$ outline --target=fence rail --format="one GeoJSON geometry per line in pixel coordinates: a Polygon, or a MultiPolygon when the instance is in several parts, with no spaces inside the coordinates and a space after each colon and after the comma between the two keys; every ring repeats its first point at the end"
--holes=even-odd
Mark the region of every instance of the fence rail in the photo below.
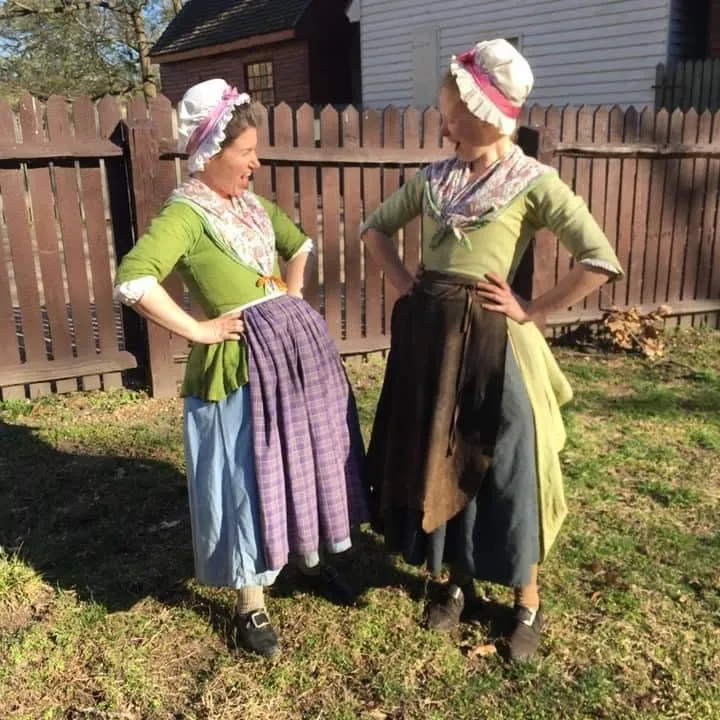
{"type": "Polygon", "coordinates": [[[14,144],[0,148],[0,161],[15,160],[23,161],[42,160],[65,160],[94,159],[106,157],[121,157],[124,153],[123,148],[109,141],[97,140],[82,140],[68,139],[61,145],[33,142],[14,144]]]}
{"type": "MultiPolygon", "coordinates": [[[[112,301],[112,281],[116,260],[128,250],[186,172],[184,157],[175,149],[173,108],[166,98],[134,99],[122,108],[110,97],[95,105],[85,98],[70,106],[61,98],[51,98],[44,107],[27,95],[14,112],[0,100],[0,331],[13,341],[0,343],[0,384],[3,398],[120,384],[122,372],[137,365],[148,372],[155,395],[174,395],[188,349],[187,342],[154,326],[146,327],[133,312],[119,309],[112,301]]],[[[720,310],[720,247],[717,236],[720,182],[720,113],[676,112],[611,108],[533,107],[524,111],[519,142],[553,168],[587,203],[615,247],[627,276],[550,320],[555,326],[597,320],[609,305],[652,307],[668,302],[682,318],[716,324],[720,310]]],[[[358,239],[358,228],[370,212],[428,162],[448,157],[453,150],[442,142],[437,109],[338,110],[280,106],[268,111],[259,133],[262,164],[254,176],[255,192],[275,200],[318,243],[317,273],[307,289],[307,300],[321,311],[342,353],[364,353],[389,346],[389,317],[396,295],[358,239]]],[[[526,294],[546,292],[572,265],[571,257],[553,235],[542,230],[522,266],[518,285],[526,294]]],[[[406,266],[414,271],[421,258],[422,218],[415,219],[398,235],[398,246],[406,266]]],[[[199,317],[200,307],[187,297],[178,277],[172,276],[164,283],[174,298],[199,317]]]]}

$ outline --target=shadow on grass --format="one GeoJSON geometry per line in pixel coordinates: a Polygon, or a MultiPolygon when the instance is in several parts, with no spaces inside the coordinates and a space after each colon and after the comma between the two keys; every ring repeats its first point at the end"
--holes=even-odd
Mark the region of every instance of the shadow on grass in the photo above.
{"type": "Polygon", "coordinates": [[[169,463],[150,459],[63,452],[37,437],[31,428],[0,422],[0,543],[42,574],[46,581],[63,589],[74,589],[81,600],[96,602],[113,611],[127,608],[143,597],[152,596],[160,599],[177,594],[179,587],[193,573],[185,478],[169,463]]]}
{"type": "MultiPolygon", "coordinates": [[[[37,436],[31,427],[0,422],[0,545],[40,573],[49,584],[76,592],[80,600],[98,603],[110,612],[127,609],[147,596],[169,605],[189,606],[211,623],[222,637],[232,643],[232,628],[226,605],[196,596],[186,585],[193,572],[190,526],[185,477],[173,464],[155,459],[85,454],[86,442],[81,443],[81,452],[63,452],[37,436]]],[[[423,578],[404,572],[385,554],[380,540],[368,531],[356,532],[354,548],[330,561],[361,591],[369,587],[404,586],[414,598],[422,596],[423,578]]],[[[284,570],[272,594],[281,596],[293,593],[293,571],[284,570]]]]}
{"type": "Polygon", "coordinates": [[[468,611],[466,616],[468,620],[478,623],[484,626],[486,630],[488,641],[496,642],[507,638],[514,627],[515,621],[515,609],[510,605],[501,603],[495,600],[478,600],[468,611]]]}
{"type": "MultiPolygon", "coordinates": [[[[417,601],[425,597],[427,586],[425,578],[420,575],[405,571],[402,567],[402,563],[393,561],[384,550],[382,538],[376,535],[367,527],[353,532],[353,547],[346,552],[338,555],[327,555],[324,560],[339,572],[359,594],[362,602],[362,596],[369,588],[402,587],[413,601],[417,601]]],[[[293,567],[289,566],[283,570],[272,589],[272,596],[281,598],[292,597],[296,592],[296,580],[299,571],[293,567]]]]}

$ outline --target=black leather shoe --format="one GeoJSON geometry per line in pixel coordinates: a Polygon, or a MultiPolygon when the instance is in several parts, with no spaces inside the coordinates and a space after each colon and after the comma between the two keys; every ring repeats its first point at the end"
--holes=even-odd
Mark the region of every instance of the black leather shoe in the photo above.
{"type": "Polygon", "coordinates": [[[259,609],[243,615],[236,616],[238,642],[245,649],[266,658],[274,657],[279,653],[280,649],[277,636],[264,609],[259,609]]]}
{"type": "Polygon", "coordinates": [[[427,620],[427,628],[442,632],[447,632],[455,628],[459,623],[465,604],[465,599],[463,589],[456,585],[452,584],[446,587],[443,598],[431,604],[428,609],[427,620]]]}
{"type": "Polygon", "coordinates": [[[527,661],[535,655],[540,645],[544,621],[542,610],[533,611],[521,606],[515,606],[515,627],[508,640],[508,659],[514,663],[527,661]]]}
{"type": "Polygon", "coordinates": [[[297,583],[298,589],[319,596],[323,597],[333,604],[349,607],[356,607],[361,604],[359,593],[333,568],[327,565],[322,565],[319,572],[313,574],[298,572],[297,583]]]}

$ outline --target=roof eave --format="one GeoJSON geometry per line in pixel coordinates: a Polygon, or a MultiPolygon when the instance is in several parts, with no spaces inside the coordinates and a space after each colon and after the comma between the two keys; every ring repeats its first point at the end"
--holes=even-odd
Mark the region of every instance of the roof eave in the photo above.
{"type": "Polygon", "coordinates": [[[236,50],[246,49],[266,44],[273,44],[296,39],[296,33],[294,29],[289,29],[270,33],[256,35],[217,45],[200,47],[187,50],[160,52],[151,52],[150,57],[154,63],[166,64],[203,57],[207,57],[222,54],[236,50]]]}

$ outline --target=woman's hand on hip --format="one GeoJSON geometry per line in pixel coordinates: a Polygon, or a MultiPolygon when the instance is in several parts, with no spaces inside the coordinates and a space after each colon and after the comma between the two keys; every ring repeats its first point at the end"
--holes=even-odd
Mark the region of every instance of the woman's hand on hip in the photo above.
{"type": "Polygon", "coordinates": [[[199,344],[214,344],[230,340],[240,340],[245,328],[242,316],[242,311],[235,311],[210,320],[199,321],[192,341],[199,344]]]}
{"type": "Polygon", "coordinates": [[[541,329],[544,324],[544,318],[535,315],[532,310],[532,303],[517,297],[506,280],[496,273],[489,273],[485,276],[488,281],[479,281],[476,285],[476,293],[483,299],[482,308],[494,312],[500,312],[515,321],[521,324],[534,321],[541,329]]]}

